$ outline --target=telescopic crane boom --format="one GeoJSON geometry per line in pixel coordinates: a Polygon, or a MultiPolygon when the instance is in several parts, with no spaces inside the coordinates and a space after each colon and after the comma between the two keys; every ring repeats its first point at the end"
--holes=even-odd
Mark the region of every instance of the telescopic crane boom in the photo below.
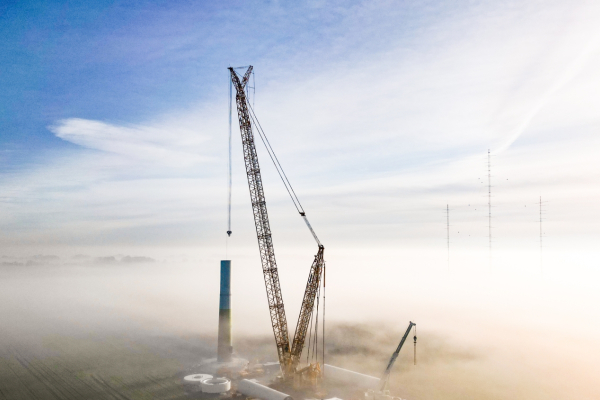
{"type": "MultiPolygon", "coordinates": [[[[298,366],[303,349],[307,331],[314,307],[315,298],[317,294],[324,265],[324,247],[318,239],[306,217],[304,210],[300,207],[298,211],[305,221],[319,247],[311,268],[292,345],[290,345],[287,321],[281,291],[277,265],[275,257],[261,174],[253,135],[251,119],[255,116],[247,101],[245,89],[253,69],[250,65],[241,80],[233,68],[229,67],[232,82],[236,92],[236,101],[246,170],[264,278],[269,306],[270,316],[280,363],[284,377],[288,378],[292,376],[298,366]]],[[[258,124],[259,135],[263,129],[258,124]]],[[[283,184],[289,185],[286,178],[283,184]]]]}
{"type": "MultiPolygon", "coordinates": [[[[389,361],[388,365],[380,381],[381,382],[380,391],[384,391],[387,387],[391,370],[398,356],[400,351],[406,340],[411,330],[416,324],[411,321],[395,352],[393,354],[389,361]]],[[[416,335],[414,338],[416,344],[416,335]]]]}

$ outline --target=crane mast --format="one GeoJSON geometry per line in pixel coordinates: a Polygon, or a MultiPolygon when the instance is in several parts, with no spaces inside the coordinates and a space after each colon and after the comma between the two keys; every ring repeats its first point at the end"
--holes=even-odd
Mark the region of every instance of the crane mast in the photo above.
{"type": "Polygon", "coordinates": [[[280,363],[285,378],[289,377],[295,372],[300,360],[304,346],[307,330],[311,319],[315,301],[319,289],[324,266],[324,247],[320,242],[310,224],[301,206],[299,212],[316,241],[318,245],[318,251],[312,264],[304,295],[299,317],[291,348],[290,344],[286,317],[275,256],[262,181],[245,91],[245,87],[250,77],[253,67],[249,66],[241,81],[233,68],[229,68],[233,85],[236,91],[236,101],[246,170],[262,266],[272,325],[280,363]]]}
{"type": "Polygon", "coordinates": [[[261,175],[247,104],[246,96],[244,90],[253,68],[251,65],[243,77],[241,83],[234,69],[230,67],[231,78],[236,91],[236,102],[243,148],[244,159],[247,176],[260,254],[272,326],[280,363],[285,372],[285,367],[290,364],[290,349],[287,323],[272,239],[261,175]]]}

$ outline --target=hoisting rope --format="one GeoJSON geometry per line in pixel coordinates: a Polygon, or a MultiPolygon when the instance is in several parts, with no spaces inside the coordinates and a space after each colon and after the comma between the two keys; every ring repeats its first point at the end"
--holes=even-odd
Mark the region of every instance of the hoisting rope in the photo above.
{"type": "Polygon", "coordinates": [[[250,112],[249,114],[264,145],[289,195],[295,207],[304,220],[311,233],[319,246],[321,246],[321,243],[309,222],[306,216],[306,214],[285,173],[261,125],[257,118],[251,105],[247,102],[248,108],[250,112]]]}
{"type": "Polygon", "coordinates": [[[228,225],[227,234],[229,238],[232,234],[231,225],[231,210],[232,188],[232,102],[232,88],[233,84],[231,79],[229,79],[229,132],[228,163],[228,225]]]}
{"type": "Polygon", "coordinates": [[[316,315],[315,324],[315,333],[313,345],[313,358],[317,363],[318,361],[318,333],[319,311],[319,304],[321,287],[320,284],[317,293],[316,315]]]}
{"type": "Polygon", "coordinates": [[[414,365],[416,365],[416,354],[417,336],[417,328],[415,323],[414,330],[414,365]]]}
{"type": "Polygon", "coordinates": [[[325,308],[326,302],[325,304],[326,295],[325,297],[326,291],[326,265],[324,261],[323,264],[323,326],[322,331],[323,329],[322,340],[322,358],[323,368],[322,373],[324,377],[325,355],[325,308]]]}
{"type": "MultiPolygon", "coordinates": [[[[309,331],[309,338],[307,348],[307,364],[310,364],[311,361],[318,362],[318,330],[319,308],[319,304],[320,292],[321,286],[319,286],[317,293],[317,300],[313,307],[313,311],[317,311],[316,312],[311,313],[311,318],[309,331]],[[313,329],[313,320],[315,321],[314,330],[313,329]],[[314,338],[313,335],[313,330],[314,332],[314,338]]],[[[323,324],[324,322],[324,315],[323,317],[323,324]]]]}
{"type": "MultiPolygon", "coordinates": [[[[228,218],[227,235],[228,239],[232,234],[231,223],[231,211],[232,189],[232,118],[233,96],[233,83],[228,73],[229,81],[229,124],[228,147],[228,218]]],[[[255,97],[255,87],[254,72],[253,75],[253,100],[255,97]]],[[[227,248],[228,242],[226,239],[226,257],[227,255],[227,248]]],[[[237,67],[233,69],[248,68],[246,67],[237,67]]],[[[248,93],[248,87],[247,90],[248,93]]]]}
{"type": "Polygon", "coordinates": [[[250,112],[250,116],[253,121],[256,128],[266,148],[268,153],[274,164],[278,173],[288,192],[297,210],[301,214],[305,212],[287,177],[283,169],[264,132],[260,123],[257,118],[251,105],[249,103],[248,105],[250,112]]]}
{"type": "MultiPolygon", "coordinates": [[[[307,365],[309,364],[309,360],[311,347],[312,334],[312,330],[314,315],[314,313],[311,313],[310,327],[309,330],[309,337],[307,349],[307,365]]],[[[313,308],[314,310],[314,305],[313,308]]]]}
{"type": "Polygon", "coordinates": [[[317,300],[312,309],[316,312],[311,313],[310,327],[308,331],[309,335],[307,350],[307,365],[311,361],[318,362],[318,332],[319,310],[319,304],[321,289],[323,289],[322,324],[322,366],[325,362],[325,286],[325,267],[324,265],[323,279],[317,291],[317,300]],[[313,320],[315,320],[314,331],[314,339],[313,336],[313,320]],[[311,355],[311,348],[312,350],[312,358],[311,355]]]}

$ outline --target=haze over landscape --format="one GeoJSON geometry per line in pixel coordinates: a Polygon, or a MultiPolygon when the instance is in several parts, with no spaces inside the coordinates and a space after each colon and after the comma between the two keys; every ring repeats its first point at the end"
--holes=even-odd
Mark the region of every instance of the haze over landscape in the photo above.
{"type": "MultiPolygon", "coordinates": [[[[247,357],[276,359],[235,113],[233,120],[233,234],[226,245],[229,66],[254,65],[255,77],[254,109],[326,250],[328,354],[332,363],[379,376],[410,319],[419,325],[418,364],[413,367],[411,349],[404,349],[392,378],[392,388],[406,399],[595,399],[600,397],[597,383],[600,327],[599,255],[600,152],[600,4],[594,1],[452,2],[337,1],[290,4],[279,2],[7,2],[0,5],[0,127],[0,398],[186,398],[176,380],[203,357],[213,356],[218,313],[219,260],[232,259],[234,349],[247,357]],[[491,152],[492,252],[488,247],[488,148],[491,152]],[[540,250],[539,196],[543,202],[543,254],[540,250]],[[446,206],[450,208],[450,252],[447,256],[446,206]]],[[[261,146],[258,150],[288,319],[293,330],[316,246],[261,146]]]]}

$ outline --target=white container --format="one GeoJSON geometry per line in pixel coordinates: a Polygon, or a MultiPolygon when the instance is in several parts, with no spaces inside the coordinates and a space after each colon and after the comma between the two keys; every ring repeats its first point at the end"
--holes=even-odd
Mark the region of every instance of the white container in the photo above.
{"type": "Polygon", "coordinates": [[[337,381],[343,383],[368,389],[377,388],[380,383],[380,379],[375,377],[363,374],[353,371],[325,364],[324,367],[324,379],[337,381]]]}
{"type": "Polygon", "coordinates": [[[201,383],[202,392],[207,393],[225,393],[231,389],[231,381],[226,378],[211,378],[213,377],[202,380],[201,383]]]}
{"type": "Polygon", "coordinates": [[[250,397],[258,398],[264,400],[294,400],[291,396],[268,387],[259,383],[255,379],[251,380],[243,379],[238,382],[237,388],[238,392],[250,397]]]}
{"type": "Polygon", "coordinates": [[[211,378],[214,376],[207,374],[193,374],[184,377],[184,383],[189,384],[200,385],[202,380],[211,378]]]}

